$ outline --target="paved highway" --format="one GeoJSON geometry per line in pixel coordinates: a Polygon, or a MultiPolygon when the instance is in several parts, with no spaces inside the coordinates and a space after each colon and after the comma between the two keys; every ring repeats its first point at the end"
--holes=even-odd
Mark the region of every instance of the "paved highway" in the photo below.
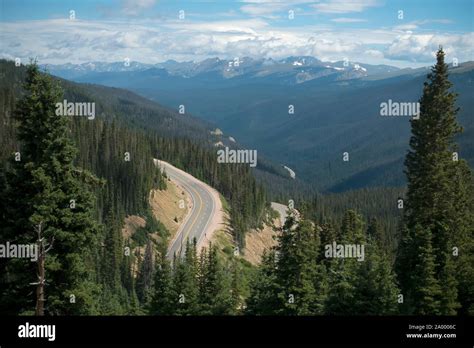
{"type": "Polygon", "coordinates": [[[177,232],[176,236],[171,242],[167,253],[167,257],[172,260],[174,256],[184,256],[186,241],[188,240],[192,241],[195,237],[198,244],[202,240],[207,233],[212,233],[211,228],[211,221],[216,211],[216,204],[214,195],[211,194],[209,186],[195,178],[189,174],[177,168],[166,162],[154,159],[155,164],[166,171],[167,176],[183,188],[188,193],[191,198],[192,204],[191,208],[177,232]]]}

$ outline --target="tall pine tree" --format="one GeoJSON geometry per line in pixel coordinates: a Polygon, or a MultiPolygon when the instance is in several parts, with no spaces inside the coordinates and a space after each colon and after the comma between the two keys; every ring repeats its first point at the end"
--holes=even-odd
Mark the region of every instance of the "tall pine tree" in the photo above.
{"type": "Polygon", "coordinates": [[[470,170],[465,161],[458,158],[458,151],[453,138],[462,131],[456,120],[458,109],[455,105],[456,96],[451,90],[452,85],[448,79],[448,67],[444,60],[445,55],[441,47],[437,53],[437,63],[433,66],[423,89],[423,94],[420,100],[420,118],[411,120],[412,132],[410,148],[405,160],[408,188],[404,220],[406,224],[399,249],[399,256],[397,260],[397,271],[406,303],[405,309],[408,313],[439,314],[449,315],[456,314],[460,306],[467,312],[472,305],[473,292],[472,250],[473,231],[472,178],[470,170]],[[420,275],[408,275],[416,270],[420,271],[424,267],[428,267],[424,272],[423,281],[415,281],[420,275]],[[427,300],[419,302],[420,296],[427,300]],[[431,245],[421,245],[421,241],[431,245]]]}
{"type": "MultiPolygon", "coordinates": [[[[35,227],[41,224],[43,229],[43,237],[54,245],[46,257],[45,265],[46,275],[45,313],[58,315],[65,314],[96,314],[96,299],[99,287],[93,281],[93,251],[97,249],[97,225],[93,217],[94,200],[89,186],[96,179],[87,172],[74,166],[73,162],[77,151],[70,138],[69,117],[56,115],[56,103],[61,101],[62,92],[52,78],[40,72],[36,64],[32,63],[27,69],[26,80],[24,84],[25,96],[18,102],[15,112],[15,117],[18,122],[18,136],[21,146],[7,178],[5,226],[2,232],[4,238],[18,244],[35,243],[35,227]]],[[[8,296],[6,300],[15,298],[20,300],[21,305],[13,305],[9,310],[18,313],[29,313],[34,307],[35,298],[30,295],[33,289],[29,283],[37,281],[35,266],[28,260],[18,260],[11,260],[8,271],[11,276],[6,284],[8,296]]]]}
{"type": "Polygon", "coordinates": [[[154,283],[154,290],[149,308],[149,313],[153,315],[173,315],[177,306],[177,300],[174,295],[172,280],[172,272],[170,263],[164,255],[161,255],[156,264],[156,269],[154,283]]]}

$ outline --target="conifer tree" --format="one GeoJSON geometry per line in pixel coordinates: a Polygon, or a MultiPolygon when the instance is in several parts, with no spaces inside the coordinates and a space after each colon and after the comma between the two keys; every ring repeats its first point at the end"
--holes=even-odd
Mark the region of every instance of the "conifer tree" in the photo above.
{"type": "Polygon", "coordinates": [[[121,231],[118,225],[118,220],[113,211],[110,209],[104,224],[105,226],[105,236],[102,251],[102,279],[105,285],[113,289],[117,289],[121,285],[120,280],[120,267],[122,260],[122,246],[121,231]]]}
{"type": "Polygon", "coordinates": [[[178,315],[198,315],[198,305],[197,266],[197,259],[196,240],[192,243],[188,241],[186,244],[184,259],[177,259],[174,265],[175,267],[173,278],[174,295],[176,300],[176,309],[175,313],[178,315]]]}
{"type": "Polygon", "coordinates": [[[149,308],[149,313],[153,315],[173,315],[177,307],[177,301],[173,293],[172,272],[171,267],[169,262],[163,254],[157,262],[154,283],[154,290],[149,308]]]}
{"type": "Polygon", "coordinates": [[[354,313],[368,315],[388,315],[398,313],[398,289],[396,283],[395,275],[393,271],[389,256],[383,248],[381,239],[382,233],[379,225],[376,219],[371,219],[367,231],[367,243],[365,246],[365,258],[359,265],[356,278],[355,294],[354,313]]]}
{"type": "Polygon", "coordinates": [[[324,306],[326,291],[324,267],[318,263],[318,258],[320,247],[320,242],[319,235],[310,222],[305,220],[296,223],[291,214],[283,229],[277,249],[279,257],[277,263],[277,281],[281,290],[280,297],[282,303],[281,314],[305,315],[322,314],[324,310],[324,306]]]}
{"type": "Polygon", "coordinates": [[[451,90],[452,85],[448,79],[448,67],[444,60],[445,55],[441,47],[437,53],[437,63],[433,66],[423,89],[423,95],[420,100],[420,114],[418,118],[411,121],[412,133],[410,148],[405,161],[408,187],[404,218],[406,225],[400,244],[397,261],[397,271],[404,296],[412,308],[405,308],[418,313],[450,315],[456,313],[459,307],[466,313],[472,306],[473,285],[472,246],[473,232],[472,175],[465,161],[458,158],[458,150],[453,138],[462,131],[456,120],[458,109],[455,105],[456,96],[451,90]],[[408,276],[407,274],[420,267],[420,262],[429,265],[423,277],[424,281],[418,283],[413,280],[420,275],[408,276]],[[417,238],[430,242],[430,245],[422,246],[417,238]],[[423,258],[415,253],[423,251],[423,258]],[[463,251],[456,256],[455,249],[463,251]],[[443,288],[442,292],[437,291],[439,286],[443,288]],[[420,296],[425,299],[419,303],[420,296]]]}
{"type": "MultiPolygon", "coordinates": [[[[5,237],[18,244],[33,243],[35,238],[34,227],[42,223],[44,240],[55,242],[45,260],[46,276],[46,314],[81,314],[94,313],[94,298],[97,287],[92,281],[92,272],[91,255],[98,247],[97,239],[98,229],[92,214],[94,203],[90,184],[96,181],[88,172],[73,166],[76,150],[69,136],[70,132],[68,116],[56,116],[56,103],[60,102],[62,91],[50,77],[40,72],[35,62],[28,66],[24,85],[25,95],[18,103],[14,114],[18,122],[18,136],[21,146],[20,153],[21,159],[12,162],[12,169],[8,175],[6,227],[5,237]],[[72,294],[75,300],[71,302],[72,294]]],[[[36,272],[28,261],[15,260],[10,271],[15,276],[11,279],[9,297],[17,296],[23,300],[23,305],[17,311],[25,312],[34,307],[34,303],[25,301],[31,291],[30,283],[36,280],[36,272]]]]}
{"type": "Polygon", "coordinates": [[[129,296],[128,294],[129,301],[129,305],[127,314],[130,315],[138,315],[143,314],[143,307],[141,307],[137,296],[135,290],[132,290],[131,294],[129,296]]]}
{"type": "Polygon", "coordinates": [[[371,241],[370,242],[375,244],[380,248],[384,248],[385,244],[383,240],[383,236],[382,229],[377,218],[371,218],[368,225],[367,230],[367,239],[371,241]]]}
{"type": "Polygon", "coordinates": [[[325,305],[325,313],[328,314],[344,315],[355,314],[355,305],[356,287],[357,261],[353,259],[333,259],[327,267],[329,288],[330,290],[325,305]]]}
{"type": "Polygon", "coordinates": [[[414,267],[411,273],[412,283],[414,285],[409,294],[412,299],[411,303],[413,310],[413,314],[420,315],[434,315],[441,314],[440,302],[441,288],[438,280],[436,277],[436,264],[432,244],[433,239],[429,228],[423,228],[417,224],[413,230],[414,249],[415,255],[412,260],[414,267]]]}
{"type": "Polygon", "coordinates": [[[246,314],[253,315],[275,315],[280,306],[280,302],[278,298],[279,289],[276,280],[276,271],[275,273],[276,265],[275,254],[274,250],[269,252],[265,252],[262,257],[262,261],[257,272],[250,282],[250,295],[247,302],[246,314]]]}
{"type": "Polygon", "coordinates": [[[327,223],[326,223],[321,226],[321,229],[320,237],[321,243],[320,253],[319,257],[320,257],[322,261],[326,260],[324,257],[324,250],[325,246],[331,244],[335,241],[336,241],[336,232],[334,228],[331,224],[327,223]]]}
{"type": "Polygon", "coordinates": [[[201,254],[206,252],[206,257],[201,257],[200,268],[200,281],[199,298],[201,314],[206,315],[224,315],[232,312],[232,301],[230,289],[230,285],[224,275],[222,267],[218,258],[217,248],[211,244],[208,249],[202,249],[201,254]]]}
{"type": "Polygon", "coordinates": [[[152,285],[153,287],[154,265],[154,258],[153,245],[151,239],[148,239],[143,260],[140,266],[139,273],[137,278],[136,287],[137,297],[141,303],[146,304],[150,300],[152,285]]]}
{"type": "Polygon", "coordinates": [[[344,216],[340,233],[338,237],[338,243],[348,243],[361,244],[365,242],[365,237],[363,221],[360,215],[353,210],[348,210],[344,216]]]}
{"type": "MultiPolygon", "coordinates": [[[[346,314],[356,314],[358,309],[356,303],[357,289],[360,284],[358,282],[358,277],[362,263],[353,258],[336,258],[328,260],[327,269],[329,277],[329,294],[326,303],[326,312],[329,314],[336,314],[341,315],[346,314]]],[[[353,210],[348,210],[343,218],[341,230],[337,236],[336,244],[353,244],[366,245],[366,238],[364,230],[362,217],[353,210]]]]}
{"type": "Polygon", "coordinates": [[[238,261],[234,258],[232,262],[231,269],[231,289],[230,287],[231,295],[231,314],[235,315],[241,313],[243,302],[242,285],[243,277],[241,272],[241,268],[238,261]]]}
{"type": "MultiPolygon", "coordinates": [[[[131,255],[125,253],[125,248],[130,249],[130,238],[125,243],[122,249],[123,256],[121,266],[120,272],[121,278],[121,282],[124,287],[130,295],[135,291],[134,277],[132,275],[132,264],[131,255]]],[[[136,292],[135,295],[136,297],[136,292]]]]}

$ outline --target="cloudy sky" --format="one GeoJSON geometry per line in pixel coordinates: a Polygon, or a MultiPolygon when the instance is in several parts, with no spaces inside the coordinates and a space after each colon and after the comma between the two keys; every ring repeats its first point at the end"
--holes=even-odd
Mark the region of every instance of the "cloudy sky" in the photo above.
{"type": "Polygon", "coordinates": [[[97,61],[114,62],[126,59],[147,63],[158,63],[172,58],[179,61],[200,60],[210,57],[231,58],[250,56],[276,59],[296,55],[307,55],[330,61],[347,60],[367,63],[417,67],[432,64],[434,51],[442,44],[449,60],[457,58],[459,62],[474,60],[473,0],[276,0],[116,0],[93,1],[89,0],[0,0],[0,56],[10,59],[36,57],[40,63],[58,64],[97,61]]]}

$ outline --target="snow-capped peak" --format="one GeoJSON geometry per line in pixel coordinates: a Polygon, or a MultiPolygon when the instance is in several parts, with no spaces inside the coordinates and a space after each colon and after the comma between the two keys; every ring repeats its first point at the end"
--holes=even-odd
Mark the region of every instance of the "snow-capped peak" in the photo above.
{"type": "Polygon", "coordinates": [[[367,69],[363,67],[358,64],[354,64],[354,69],[357,70],[361,70],[365,72],[367,72],[367,69]]]}

